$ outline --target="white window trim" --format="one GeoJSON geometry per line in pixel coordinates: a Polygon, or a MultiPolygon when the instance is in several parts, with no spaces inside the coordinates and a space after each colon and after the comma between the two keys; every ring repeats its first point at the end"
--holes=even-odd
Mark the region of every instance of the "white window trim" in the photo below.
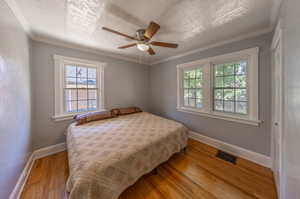
{"type": "MultiPolygon", "coordinates": [[[[98,109],[95,111],[88,111],[90,112],[103,111],[105,110],[104,95],[104,68],[106,67],[106,63],[104,63],[93,61],[75,58],[62,56],[58,55],[54,55],[54,80],[55,98],[54,102],[55,108],[55,113],[53,117],[51,118],[55,120],[55,121],[59,121],[70,120],[78,113],[66,113],[64,109],[64,93],[63,95],[64,88],[64,84],[65,64],[69,63],[70,64],[74,64],[78,65],[80,64],[84,66],[97,68],[97,72],[98,96],[98,109]]],[[[84,112],[79,112],[82,113],[86,113],[84,112]]]]}
{"type": "Polygon", "coordinates": [[[240,123],[258,126],[262,122],[259,120],[258,101],[258,75],[259,77],[258,69],[259,65],[258,63],[259,47],[253,48],[231,53],[222,55],[199,60],[183,64],[177,65],[177,110],[183,112],[194,114],[202,116],[226,120],[240,123]],[[248,114],[244,115],[225,113],[213,111],[213,95],[212,97],[213,89],[213,65],[215,64],[236,61],[242,59],[247,60],[247,77],[248,103],[248,114]],[[183,72],[184,70],[196,68],[197,67],[204,67],[204,70],[208,70],[209,76],[204,75],[204,82],[209,82],[204,86],[203,95],[209,97],[204,97],[204,108],[200,109],[187,107],[184,107],[183,102],[183,72]]]}

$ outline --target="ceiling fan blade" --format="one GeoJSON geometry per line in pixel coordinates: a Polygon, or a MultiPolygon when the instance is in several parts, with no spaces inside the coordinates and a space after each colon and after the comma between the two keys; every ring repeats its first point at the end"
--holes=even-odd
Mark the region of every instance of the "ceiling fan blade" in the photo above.
{"type": "Polygon", "coordinates": [[[136,43],[132,43],[134,44],[130,44],[118,47],[119,49],[123,49],[131,47],[136,46],[136,43]]]}
{"type": "Polygon", "coordinates": [[[154,50],[150,47],[148,50],[148,53],[151,55],[155,55],[155,54],[154,50]]]}
{"type": "Polygon", "coordinates": [[[107,31],[110,32],[114,33],[119,35],[133,40],[137,40],[137,39],[133,37],[122,33],[111,29],[106,27],[102,27],[102,29],[107,31]]]}
{"type": "Polygon", "coordinates": [[[153,41],[152,40],[151,45],[163,47],[173,48],[177,48],[178,46],[178,44],[173,43],[169,43],[161,42],[153,41]]]}
{"type": "Polygon", "coordinates": [[[150,23],[146,30],[145,31],[144,36],[149,39],[151,39],[156,33],[160,28],[160,25],[154,22],[150,22],[150,23]]]}

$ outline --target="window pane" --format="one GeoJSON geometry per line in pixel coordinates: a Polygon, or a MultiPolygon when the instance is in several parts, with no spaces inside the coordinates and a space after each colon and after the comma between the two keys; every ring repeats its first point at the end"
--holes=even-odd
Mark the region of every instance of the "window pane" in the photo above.
{"type": "Polygon", "coordinates": [[[196,99],[189,98],[189,106],[195,107],[196,105],[196,99]]]}
{"type": "Polygon", "coordinates": [[[189,82],[190,86],[189,84],[190,88],[196,88],[196,80],[194,79],[190,79],[189,82]]]}
{"type": "Polygon", "coordinates": [[[85,100],[81,101],[78,101],[78,112],[83,112],[88,110],[87,105],[87,101],[85,100]]]}
{"type": "Polygon", "coordinates": [[[196,88],[202,88],[202,80],[201,79],[197,79],[196,78],[195,83],[196,88]]]}
{"type": "Polygon", "coordinates": [[[236,112],[242,114],[247,114],[247,102],[236,102],[236,112]]]}
{"type": "Polygon", "coordinates": [[[214,110],[219,111],[223,111],[223,101],[215,100],[214,106],[214,110]]]}
{"type": "Polygon", "coordinates": [[[65,71],[66,77],[72,77],[76,78],[76,66],[72,66],[68,65],[65,67],[66,73],[65,71]]]}
{"type": "Polygon", "coordinates": [[[202,99],[196,99],[196,107],[198,108],[202,108],[203,106],[203,104],[202,99]]]}
{"type": "Polygon", "coordinates": [[[214,99],[223,100],[223,89],[215,89],[214,98],[214,99]]]}
{"type": "Polygon", "coordinates": [[[243,61],[240,62],[240,63],[236,65],[235,69],[235,73],[238,75],[245,75],[246,74],[246,70],[247,62],[243,61]]]}
{"type": "Polygon", "coordinates": [[[184,88],[189,88],[189,80],[184,80],[184,88]]]}
{"type": "Polygon", "coordinates": [[[76,88],[76,78],[66,78],[66,88],[76,88]]]}
{"type": "Polygon", "coordinates": [[[189,96],[189,90],[188,89],[184,89],[184,98],[188,98],[189,96]]]}
{"type": "Polygon", "coordinates": [[[87,80],[88,86],[88,88],[96,88],[96,79],[89,79],[87,80]]]}
{"type": "Polygon", "coordinates": [[[224,86],[223,83],[223,77],[215,77],[215,87],[220,88],[222,88],[224,86]]]}
{"type": "Polygon", "coordinates": [[[97,90],[93,89],[88,89],[88,99],[92,100],[90,99],[92,99],[96,100],[97,98],[97,90]]]}
{"type": "Polygon", "coordinates": [[[87,79],[81,78],[77,78],[77,88],[87,88],[87,79]]]}
{"type": "Polygon", "coordinates": [[[78,100],[77,99],[77,90],[75,89],[65,89],[65,97],[66,101],[78,100]]]}
{"type": "Polygon", "coordinates": [[[88,95],[87,97],[88,92],[87,94],[87,89],[78,89],[78,100],[87,100],[87,99],[88,95]]]}
{"type": "Polygon", "coordinates": [[[240,76],[236,76],[236,87],[240,87],[245,88],[246,86],[246,76],[244,75],[238,75],[240,76]]]}
{"type": "Polygon", "coordinates": [[[203,78],[202,69],[196,69],[196,78],[201,79],[203,79],[202,76],[203,78]]]}
{"type": "Polygon", "coordinates": [[[224,67],[224,75],[233,75],[235,70],[234,69],[234,64],[225,64],[224,67]]]}
{"type": "Polygon", "coordinates": [[[77,112],[77,101],[66,101],[66,111],[69,112],[77,112]]]}
{"type": "Polygon", "coordinates": [[[85,67],[77,67],[77,78],[85,78],[86,80],[87,76],[87,68],[85,67]]]}
{"type": "Polygon", "coordinates": [[[189,98],[196,98],[196,96],[195,89],[189,89],[189,98]]]}
{"type": "Polygon", "coordinates": [[[189,77],[189,72],[188,71],[184,71],[184,79],[188,79],[189,77]]]}
{"type": "Polygon", "coordinates": [[[196,89],[196,98],[198,98],[202,99],[203,97],[202,93],[202,89],[196,89]]]}
{"type": "Polygon", "coordinates": [[[190,98],[184,98],[184,106],[189,106],[189,100],[188,99],[190,98]]]}
{"type": "Polygon", "coordinates": [[[234,102],[230,101],[224,101],[224,111],[227,112],[234,112],[234,102]]]}
{"type": "Polygon", "coordinates": [[[224,89],[224,100],[232,100],[233,102],[234,98],[234,89],[224,89]]]}
{"type": "Polygon", "coordinates": [[[88,68],[88,78],[91,78],[96,79],[96,73],[97,75],[96,70],[95,68],[94,68],[88,68]]]}
{"type": "Polygon", "coordinates": [[[227,76],[225,77],[224,78],[224,87],[234,87],[235,86],[235,82],[234,78],[235,80],[234,76],[227,76]]]}
{"type": "Polygon", "coordinates": [[[247,90],[245,89],[236,89],[235,91],[236,101],[247,101],[247,90]]]}
{"type": "Polygon", "coordinates": [[[92,111],[97,110],[97,104],[96,100],[88,100],[88,107],[89,111],[92,111]]]}
{"type": "Polygon", "coordinates": [[[215,68],[215,76],[223,76],[223,65],[216,65],[215,68]]]}
{"type": "Polygon", "coordinates": [[[193,78],[192,79],[196,77],[196,73],[195,70],[190,70],[192,71],[188,71],[188,74],[189,78],[193,78]]]}

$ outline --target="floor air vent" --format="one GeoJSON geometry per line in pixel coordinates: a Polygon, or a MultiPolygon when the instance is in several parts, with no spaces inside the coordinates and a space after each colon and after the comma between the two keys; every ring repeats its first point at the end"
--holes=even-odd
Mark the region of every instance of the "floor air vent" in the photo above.
{"type": "Polygon", "coordinates": [[[216,157],[217,157],[225,161],[229,162],[233,164],[236,164],[236,161],[237,157],[223,151],[219,150],[218,151],[216,155],[216,157]]]}

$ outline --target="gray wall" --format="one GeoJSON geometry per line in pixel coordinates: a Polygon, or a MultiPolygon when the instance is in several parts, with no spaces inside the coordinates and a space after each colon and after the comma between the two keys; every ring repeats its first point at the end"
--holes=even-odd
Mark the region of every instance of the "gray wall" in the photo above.
{"type": "Polygon", "coordinates": [[[156,114],[182,122],[189,128],[194,131],[213,138],[232,144],[260,153],[267,155],[270,155],[270,112],[271,106],[270,102],[271,90],[271,86],[270,45],[272,37],[271,34],[266,34],[261,36],[210,49],[160,64],[152,66],[150,70],[150,88],[151,93],[150,97],[151,105],[151,111],[156,114]],[[177,82],[176,65],[187,62],[204,58],[224,54],[257,46],[260,47],[259,64],[259,101],[260,119],[264,121],[259,127],[252,126],[216,119],[193,115],[188,113],[179,112],[176,110],[177,98],[177,82]]]}
{"type": "Polygon", "coordinates": [[[31,104],[30,100],[31,96],[30,85],[30,63],[29,59],[30,55],[30,50],[29,41],[21,26],[7,5],[3,0],[0,0],[0,158],[0,198],[2,199],[8,198],[15,185],[16,182],[21,173],[30,152],[31,128],[31,104]]]}
{"type": "Polygon", "coordinates": [[[60,122],[54,122],[51,118],[54,114],[54,65],[53,56],[54,54],[98,61],[107,63],[107,67],[105,69],[105,107],[108,109],[114,107],[138,106],[148,111],[149,75],[149,66],[131,63],[110,58],[82,51],[71,49],[34,41],[32,41],[32,76],[33,88],[33,117],[34,121],[33,130],[33,149],[36,149],[60,143],[65,141],[64,133],[70,121],[60,122]]]}
{"type": "Polygon", "coordinates": [[[284,72],[284,110],[283,117],[284,121],[283,142],[283,182],[284,190],[282,199],[300,199],[300,157],[299,153],[300,149],[300,76],[300,6],[300,0],[284,0],[281,8],[283,28],[283,50],[284,62],[283,66],[284,72]]]}

